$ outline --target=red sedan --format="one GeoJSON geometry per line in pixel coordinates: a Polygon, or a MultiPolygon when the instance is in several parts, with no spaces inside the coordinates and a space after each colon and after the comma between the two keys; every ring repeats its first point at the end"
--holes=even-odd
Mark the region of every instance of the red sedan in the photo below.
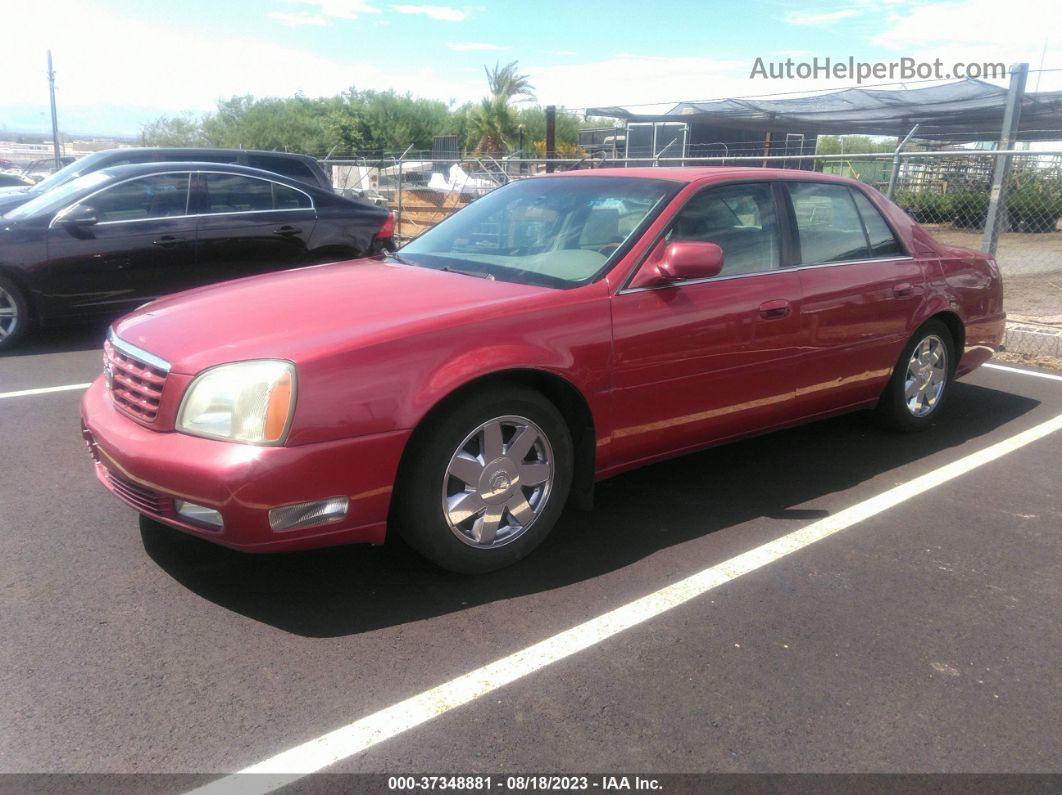
{"type": "Polygon", "coordinates": [[[853,180],[784,169],[691,168],[587,171],[518,181],[485,196],[392,255],[247,278],[154,301],[115,324],[105,348],[104,372],[82,400],[82,424],[99,479],[113,494],[156,521],[242,551],[278,551],[353,542],[380,543],[390,529],[440,566],[463,572],[491,571],[526,556],[546,537],[570,499],[587,504],[594,482],[634,467],[759,432],[842,412],[873,408],[886,423],[909,432],[930,426],[945,405],[952,380],[985,362],[1000,346],[1004,325],[1000,271],[987,255],[940,244],[880,194],[853,180]]]}

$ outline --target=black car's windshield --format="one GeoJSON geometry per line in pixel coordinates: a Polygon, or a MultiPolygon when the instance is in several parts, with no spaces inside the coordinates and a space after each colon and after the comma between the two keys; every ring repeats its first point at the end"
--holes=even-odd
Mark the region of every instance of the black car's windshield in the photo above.
{"type": "Polygon", "coordinates": [[[482,198],[404,246],[400,252],[400,260],[408,264],[486,276],[505,281],[564,288],[586,283],[601,274],[680,186],[668,180],[605,176],[529,178],[510,184],[482,198]]]}
{"type": "Polygon", "coordinates": [[[73,179],[44,194],[38,195],[8,212],[4,217],[13,220],[28,218],[35,215],[52,213],[64,207],[81,194],[91,189],[102,185],[112,178],[103,172],[93,172],[73,179]]]}

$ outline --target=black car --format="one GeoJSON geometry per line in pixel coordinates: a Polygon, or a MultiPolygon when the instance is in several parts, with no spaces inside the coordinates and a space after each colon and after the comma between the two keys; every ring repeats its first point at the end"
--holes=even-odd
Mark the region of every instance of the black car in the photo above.
{"type": "Polygon", "coordinates": [[[324,190],[332,190],[331,181],[316,160],[306,155],[267,151],[213,148],[124,148],[95,152],[73,161],[34,186],[0,191],[0,214],[7,212],[22,203],[86,174],[106,168],[141,163],[188,162],[243,165],[272,172],[324,190]]]}
{"type": "Polygon", "coordinates": [[[258,169],[229,165],[175,162],[122,166],[95,171],[70,181],[19,206],[0,217],[0,349],[11,345],[36,322],[106,315],[117,316],[153,298],[195,286],[262,272],[363,256],[392,248],[393,218],[387,210],[258,169]]]}

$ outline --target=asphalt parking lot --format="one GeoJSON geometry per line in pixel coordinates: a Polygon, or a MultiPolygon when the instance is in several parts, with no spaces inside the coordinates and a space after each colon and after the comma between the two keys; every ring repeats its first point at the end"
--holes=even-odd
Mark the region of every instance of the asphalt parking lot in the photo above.
{"type": "Polygon", "coordinates": [[[395,717],[371,741],[331,738],[332,770],[407,773],[704,772],[1061,772],[1062,722],[1058,701],[1062,655],[1062,430],[1013,439],[1062,415],[1062,379],[984,367],[956,385],[950,410],[929,433],[893,436],[853,414],[659,464],[600,484],[593,513],[569,512],[539,552],[511,569],[474,579],[440,572],[400,546],[352,547],[258,558],[228,551],[139,520],[98,485],[78,430],[79,389],[6,397],[2,394],[88,382],[99,372],[101,328],[62,329],[0,360],[0,638],[0,770],[12,772],[228,773],[253,766],[680,582],[739,557],[862,505],[846,526],[717,583],[581,648],[559,653],[509,683],[503,671],[461,703],[440,701],[405,730],[395,717]],[[874,499],[920,477],[921,490],[882,508],[874,499]],[[999,453],[992,461],[967,458],[990,447],[999,453]]]}

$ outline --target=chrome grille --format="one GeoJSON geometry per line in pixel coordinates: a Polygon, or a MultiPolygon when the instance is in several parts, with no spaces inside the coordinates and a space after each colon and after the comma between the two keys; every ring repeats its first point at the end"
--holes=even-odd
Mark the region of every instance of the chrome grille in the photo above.
{"type": "Polygon", "coordinates": [[[104,368],[114,402],[122,410],[129,415],[146,422],[152,422],[156,419],[167,377],[167,371],[132,356],[114,345],[110,339],[104,343],[104,368]]]}

